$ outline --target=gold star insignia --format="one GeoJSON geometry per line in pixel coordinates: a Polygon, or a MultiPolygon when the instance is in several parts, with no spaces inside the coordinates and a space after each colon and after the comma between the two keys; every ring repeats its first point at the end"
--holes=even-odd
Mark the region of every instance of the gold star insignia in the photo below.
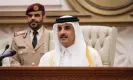
{"type": "Polygon", "coordinates": [[[38,11],[39,9],[39,8],[36,4],[33,8],[34,11],[38,11]]]}

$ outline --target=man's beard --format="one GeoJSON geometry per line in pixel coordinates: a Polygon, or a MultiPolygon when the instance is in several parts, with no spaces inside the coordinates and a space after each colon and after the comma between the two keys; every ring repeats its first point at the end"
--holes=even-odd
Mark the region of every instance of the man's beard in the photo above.
{"type": "Polygon", "coordinates": [[[37,30],[40,29],[41,25],[42,26],[41,22],[40,22],[33,21],[29,23],[29,27],[33,30],[37,30]]]}

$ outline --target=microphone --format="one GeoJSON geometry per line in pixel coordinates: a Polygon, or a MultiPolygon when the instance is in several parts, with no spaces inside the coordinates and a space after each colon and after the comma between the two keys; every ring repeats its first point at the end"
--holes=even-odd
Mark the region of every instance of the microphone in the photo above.
{"type": "Polygon", "coordinates": [[[3,52],[0,56],[0,66],[2,66],[2,60],[6,57],[12,56],[16,54],[16,51],[10,51],[4,52],[9,48],[9,44],[8,43],[5,47],[4,51],[3,52]]]}
{"type": "Polygon", "coordinates": [[[5,47],[5,48],[2,54],[3,55],[5,51],[9,48],[9,44],[8,43],[5,47]]]}
{"type": "Polygon", "coordinates": [[[16,51],[12,50],[4,52],[4,54],[0,56],[0,66],[2,66],[2,61],[5,57],[9,57],[12,56],[16,54],[16,51]]]}
{"type": "Polygon", "coordinates": [[[16,54],[16,51],[12,50],[5,52],[4,54],[0,56],[0,59],[4,59],[3,58],[12,56],[16,54]]]}

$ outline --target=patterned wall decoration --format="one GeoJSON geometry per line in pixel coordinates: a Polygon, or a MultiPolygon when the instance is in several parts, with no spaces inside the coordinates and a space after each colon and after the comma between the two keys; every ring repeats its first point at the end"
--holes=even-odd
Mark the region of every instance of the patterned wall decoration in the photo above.
{"type": "Polygon", "coordinates": [[[80,1],[82,0],[77,0],[78,3],[88,10],[89,10],[95,13],[103,15],[116,15],[125,13],[133,9],[133,5],[131,4],[133,4],[133,0],[116,0],[118,1],[114,0],[84,0],[80,1]]]}

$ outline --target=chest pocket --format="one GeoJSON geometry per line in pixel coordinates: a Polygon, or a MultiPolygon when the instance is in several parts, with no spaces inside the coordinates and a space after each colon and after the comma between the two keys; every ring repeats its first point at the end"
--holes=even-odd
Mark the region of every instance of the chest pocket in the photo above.
{"type": "Polygon", "coordinates": [[[18,54],[20,55],[24,55],[28,53],[27,48],[24,46],[18,46],[18,54]]]}

